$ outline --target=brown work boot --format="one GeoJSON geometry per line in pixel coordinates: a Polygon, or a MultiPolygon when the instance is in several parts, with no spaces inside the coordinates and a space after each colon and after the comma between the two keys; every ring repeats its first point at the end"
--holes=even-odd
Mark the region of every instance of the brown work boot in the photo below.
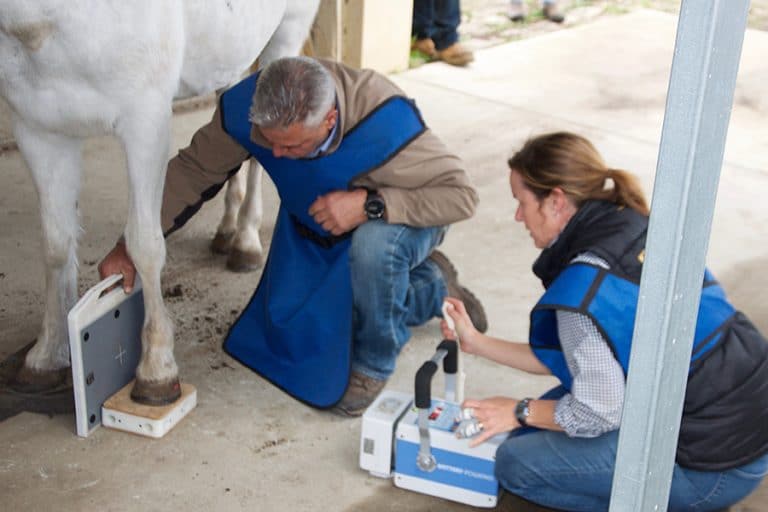
{"type": "Polygon", "coordinates": [[[509,12],[509,17],[511,21],[516,22],[523,22],[527,15],[527,8],[525,4],[521,1],[512,1],[510,5],[509,12]]]}
{"type": "Polygon", "coordinates": [[[554,3],[548,3],[543,6],[542,12],[545,18],[553,22],[558,23],[562,23],[564,20],[564,15],[559,11],[558,6],[554,3]]]}
{"type": "Polygon", "coordinates": [[[458,66],[465,66],[474,60],[474,56],[473,52],[467,49],[457,42],[450,46],[442,50],[438,50],[436,53],[436,58],[451,65],[458,66]]]}
{"type": "Polygon", "coordinates": [[[417,39],[412,43],[411,48],[412,50],[416,50],[427,56],[432,59],[437,57],[437,53],[436,48],[434,42],[431,38],[425,38],[423,39],[417,39]]]}
{"type": "Polygon", "coordinates": [[[460,299],[464,304],[468,314],[475,328],[482,333],[486,332],[488,325],[486,315],[483,307],[479,299],[471,292],[458,282],[458,273],[454,266],[442,252],[434,250],[429,257],[439,268],[445,281],[449,296],[460,299]]]}
{"type": "Polygon", "coordinates": [[[344,395],[339,403],[332,409],[339,414],[352,417],[356,417],[362,415],[369,405],[375,400],[386,384],[386,380],[379,380],[354,371],[352,371],[350,377],[349,385],[344,395]]]}

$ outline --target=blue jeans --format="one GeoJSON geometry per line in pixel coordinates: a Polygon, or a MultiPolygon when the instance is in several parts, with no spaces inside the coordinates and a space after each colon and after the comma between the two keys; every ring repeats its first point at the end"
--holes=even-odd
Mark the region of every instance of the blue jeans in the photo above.
{"type": "MultiPolygon", "coordinates": [[[[529,434],[510,437],[497,449],[495,471],[501,485],[512,493],[544,506],[561,510],[593,512],[608,510],[619,431],[614,431],[595,438],[572,438],[561,432],[537,431],[529,434]]],[[[706,512],[725,508],[739,501],[756,489],[768,470],[768,453],[757,460],[738,468],[719,472],[706,472],[687,469],[674,465],[668,508],[669,512],[686,511],[706,512]]]]}
{"type": "Polygon", "coordinates": [[[457,29],[460,23],[461,17],[459,0],[414,0],[412,27],[412,34],[418,39],[431,38],[435,44],[436,50],[442,50],[456,43],[458,39],[457,29]]]}
{"type": "Polygon", "coordinates": [[[354,306],[353,319],[353,344],[352,369],[375,379],[387,379],[394,370],[397,356],[410,337],[410,326],[420,325],[441,314],[442,302],[448,291],[439,268],[428,257],[436,246],[442,241],[446,227],[416,228],[377,220],[367,222],[359,226],[353,234],[349,255],[354,306]]]}

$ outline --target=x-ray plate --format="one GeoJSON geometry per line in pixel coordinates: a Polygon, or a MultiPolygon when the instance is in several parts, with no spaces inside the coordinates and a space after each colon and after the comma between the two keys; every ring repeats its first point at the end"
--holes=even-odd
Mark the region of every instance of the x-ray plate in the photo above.
{"type": "Polygon", "coordinates": [[[132,380],[141,355],[141,331],[144,319],[144,304],[141,284],[137,276],[134,288],[130,294],[126,294],[121,287],[106,291],[121,280],[122,276],[110,276],[87,291],[69,313],[68,322],[77,435],[85,438],[102,423],[102,406],[105,401],[132,380]]]}

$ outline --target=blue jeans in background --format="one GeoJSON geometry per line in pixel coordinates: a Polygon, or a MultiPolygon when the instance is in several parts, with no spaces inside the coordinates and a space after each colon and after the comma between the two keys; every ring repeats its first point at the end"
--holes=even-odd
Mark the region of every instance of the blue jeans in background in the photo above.
{"type": "MultiPolygon", "coordinates": [[[[572,438],[561,432],[539,430],[535,432],[509,438],[497,449],[495,471],[501,485],[510,492],[538,504],[560,510],[594,512],[608,510],[619,431],[610,432],[595,438],[572,438]]],[[[756,489],[768,471],[768,454],[739,468],[718,472],[706,472],[687,469],[674,465],[668,508],[669,512],[693,511],[702,512],[719,510],[737,502],[756,489]]]]}
{"type": "MultiPolygon", "coordinates": [[[[359,226],[353,234],[349,256],[354,306],[353,321],[353,344],[352,369],[375,379],[385,380],[393,373],[398,354],[410,337],[410,326],[421,325],[436,316],[440,316],[443,300],[447,293],[446,286],[439,268],[428,257],[444,236],[446,227],[416,228],[399,224],[389,224],[381,220],[367,222],[359,226]]],[[[436,332],[436,339],[441,336],[436,332]]]]}
{"type": "Polygon", "coordinates": [[[459,0],[414,0],[412,27],[412,34],[418,39],[432,38],[437,50],[441,51],[457,42],[459,37],[457,30],[461,20],[460,4],[459,0]]]}

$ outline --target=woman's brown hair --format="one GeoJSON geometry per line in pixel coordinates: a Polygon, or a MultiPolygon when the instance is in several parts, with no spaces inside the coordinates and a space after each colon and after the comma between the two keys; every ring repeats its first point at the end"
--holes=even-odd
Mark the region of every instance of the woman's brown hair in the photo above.
{"type": "Polygon", "coordinates": [[[569,132],[556,132],[538,136],[530,139],[507,161],[511,170],[519,173],[527,187],[540,199],[546,197],[557,186],[579,207],[587,200],[604,200],[628,207],[647,215],[649,210],[644,194],[637,178],[632,174],[626,171],[608,168],[599,153],[591,143],[583,137],[569,132]]]}

